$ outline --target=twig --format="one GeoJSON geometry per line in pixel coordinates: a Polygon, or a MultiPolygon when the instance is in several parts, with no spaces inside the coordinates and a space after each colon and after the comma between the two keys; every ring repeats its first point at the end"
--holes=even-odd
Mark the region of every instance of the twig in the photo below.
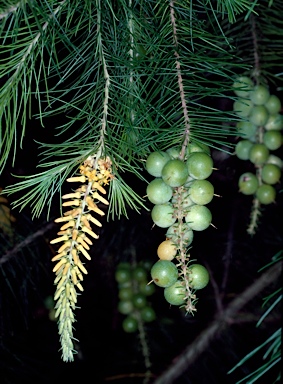
{"type": "Polygon", "coordinates": [[[187,146],[189,141],[190,131],[190,120],[186,101],[182,75],[181,70],[180,58],[179,54],[177,50],[178,46],[177,30],[176,21],[174,7],[174,1],[172,0],[170,3],[170,14],[171,22],[173,30],[173,41],[176,48],[174,54],[176,58],[176,68],[177,72],[179,89],[183,111],[185,128],[184,140],[180,156],[180,159],[184,159],[187,146]]]}
{"type": "Polygon", "coordinates": [[[43,235],[54,227],[55,227],[55,223],[51,222],[41,229],[35,232],[26,238],[4,254],[0,259],[0,266],[7,262],[8,261],[18,253],[21,249],[25,247],[31,243],[38,237],[43,236],[43,235]]]}
{"type": "Polygon", "coordinates": [[[256,80],[257,84],[259,79],[260,73],[260,61],[258,45],[256,29],[256,25],[255,18],[252,14],[251,17],[251,30],[253,43],[254,61],[254,71],[253,76],[256,80]]]}
{"type": "Polygon", "coordinates": [[[173,363],[155,380],[153,384],[167,384],[171,383],[186,371],[191,364],[206,350],[210,343],[220,332],[224,330],[227,325],[230,325],[230,323],[240,309],[245,306],[248,302],[256,296],[265,288],[279,277],[282,271],[282,262],[281,262],[274,265],[262,275],[241,294],[232,301],[219,317],[218,316],[195,340],[195,341],[184,350],[181,355],[174,359],[173,363]]]}

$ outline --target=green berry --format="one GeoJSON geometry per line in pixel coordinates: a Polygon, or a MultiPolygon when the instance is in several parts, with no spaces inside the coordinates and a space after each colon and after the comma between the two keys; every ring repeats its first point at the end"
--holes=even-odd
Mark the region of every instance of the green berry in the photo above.
{"type": "Polygon", "coordinates": [[[269,90],[264,86],[262,85],[258,85],[254,87],[254,88],[250,93],[250,99],[254,105],[264,105],[268,100],[270,96],[269,90]]]}
{"type": "Polygon", "coordinates": [[[257,126],[248,121],[241,121],[237,123],[236,126],[239,136],[243,138],[244,139],[249,139],[254,137],[257,131],[257,126]]]}
{"type": "Polygon", "coordinates": [[[253,82],[249,77],[245,76],[241,76],[237,78],[233,84],[234,93],[239,97],[244,98],[248,98],[251,90],[252,90],[254,86],[253,82]]]}
{"type": "Polygon", "coordinates": [[[252,109],[249,117],[249,121],[253,124],[257,126],[263,126],[267,123],[269,115],[269,114],[267,110],[264,105],[255,105],[252,109]]]}
{"type": "Polygon", "coordinates": [[[142,266],[139,266],[135,267],[132,273],[133,280],[140,282],[145,281],[147,278],[147,273],[146,269],[142,266]]]}
{"type": "Polygon", "coordinates": [[[120,300],[128,300],[132,299],[133,293],[132,288],[130,287],[123,287],[119,289],[119,293],[118,294],[120,300]]]}
{"type": "Polygon", "coordinates": [[[274,187],[270,185],[264,184],[263,184],[257,189],[256,194],[256,196],[260,202],[262,204],[267,205],[273,203],[275,200],[276,195],[276,191],[274,187]]]}
{"type": "Polygon", "coordinates": [[[123,320],[122,325],[122,326],[125,332],[130,333],[136,332],[138,328],[138,324],[136,319],[135,318],[131,316],[128,316],[123,320]]]}
{"type": "Polygon", "coordinates": [[[170,261],[164,260],[159,260],[152,266],[151,271],[151,277],[155,284],[161,287],[167,287],[175,283],[178,277],[178,270],[175,264],[170,261]]]}
{"type": "Polygon", "coordinates": [[[155,285],[153,284],[148,284],[144,282],[141,282],[139,286],[139,289],[142,294],[146,296],[151,296],[155,291],[155,285]]]}
{"type": "Polygon", "coordinates": [[[171,203],[167,202],[169,203],[159,204],[154,206],[151,212],[151,216],[154,223],[158,226],[162,228],[166,228],[169,227],[175,223],[176,219],[173,215],[174,213],[174,209],[171,203]]]}
{"type": "Polygon", "coordinates": [[[240,192],[246,195],[251,195],[255,193],[258,187],[258,180],[255,174],[254,174],[250,172],[246,172],[240,176],[238,184],[240,192]]]}
{"type": "Polygon", "coordinates": [[[265,164],[262,169],[262,175],[261,173],[262,180],[264,183],[269,184],[275,184],[278,182],[279,182],[281,176],[281,172],[280,168],[276,165],[272,164],[265,164]]]}
{"type": "Polygon", "coordinates": [[[251,100],[245,99],[239,99],[234,102],[233,107],[234,112],[239,116],[244,118],[249,116],[254,106],[251,100]]]}
{"type": "Polygon", "coordinates": [[[134,307],[138,309],[144,308],[147,304],[147,300],[145,296],[141,293],[137,293],[133,295],[132,300],[134,307]]]}
{"type": "Polygon", "coordinates": [[[281,132],[277,130],[268,130],[270,131],[266,131],[263,136],[263,142],[268,149],[271,150],[276,150],[281,147],[283,141],[282,138],[281,132]]]}
{"type": "Polygon", "coordinates": [[[180,305],[184,304],[185,300],[185,289],[181,281],[179,280],[178,280],[172,285],[164,289],[164,296],[167,302],[171,304],[172,305],[180,305]]]}
{"type": "Polygon", "coordinates": [[[163,151],[155,151],[157,152],[152,152],[148,157],[146,161],[146,169],[149,174],[156,177],[161,177],[162,170],[164,166],[170,159],[170,158],[169,154],[163,151]]]}
{"type": "Polygon", "coordinates": [[[178,147],[172,147],[166,150],[166,151],[169,155],[171,159],[177,159],[179,157],[180,153],[180,148],[178,147]]]}
{"type": "Polygon", "coordinates": [[[209,146],[203,143],[199,142],[192,142],[188,144],[187,149],[187,155],[189,155],[195,152],[204,152],[209,155],[210,155],[210,150],[209,146]]]}
{"type": "Polygon", "coordinates": [[[172,240],[172,242],[176,244],[180,244],[182,237],[183,246],[187,247],[192,243],[194,235],[193,230],[190,228],[189,223],[182,223],[180,227],[179,224],[174,224],[168,228],[167,232],[166,233],[166,237],[172,240]],[[180,233],[179,235],[179,231],[180,229],[180,233]]]}
{"type": "Polygon", "coordinates": [[[160,178],[155,178],[155,179],[151,181],[148,185],[146,190],[147,196],[150,202],[154,204],[162,204],[168,202],[172,197],[173,191],[171,187],[167,184],[160,178]]]}
{"type": "Polygon", "coordinates": [[[140,312],[142,320],[147,323],[154,321],[156,318],[156,314],[153,308],[148,306],[147,306],[143,308],[142,308],[141,312],[140,312]]]}
{"type": "Polygon", "coordinates": [[[212,201],[214,194],[214,188],[212,184],[212,183],[207,180],[197,180],[193,181],[189,189],[189,195],[191,200],[196,204],[201,205],[205,205],[212,201]]]}
{"type": "Polygon", "coordinates": [[[115,278],[118,283],[122,283],[129,282],[131,279],[131,271],[129,269],[123,268],[122,269],[121,267],[117,269],[115,273],[115,278]]]}
{"type": "Polygon", "coordinates": [[[131,300],[122,300],[118,302],[118,310],[121,314],[126,315],[127,315],[133,312],[134,308],[134,306],[131,300]]]}
{"type": "Polygon", "coordinates": [[[250,140],[246,139],[244,140],[240,140],[236,145],[235,149],[235,153],[238,158],[242,160],[247,160],[249,159],[250,151],[253,145],[253,144],[250,140]]]}
{"type": "Polygon", "coordinates": [[[211,223],[212,219],[212,216],[211,212],[206,206],[202,205],[195,205],[191,207],[190,207],[185,217],[185,220],[189,225],[191,229],[197,231],[201,231],[207,229],[211,223]]]}
{"type": "Polygon", "coordinates": [[[171,187],[178,187],[182,185],[186,182],[188,175],[188,170],[186,164],[182,161],[178,159],[172,159],[166,163],[162,170],[162,178],[165,183],[171,187]]]}
{"type": "Polygon", "coordinates": [[[211,174],[213,169],[213,161],[211,157],[207,154],[203,152],[196,152],[191,154],[187,160],[187,164],[189,175],[195,179],[204,179],[208,178],[211,174]]]}
{"type": "Polygon", "coordinates": [[[265,144],[257,143],[255,144],[253,144],[250,150],[249,155],[249,159],[252,163],[256,165],[260,165],[264,164],[267,160],[269,155],[269,150],[266,146],[265,144]]]}
{"type": "Polygon", "coordinates": [[[281,109],[281,102],[279,98],[275,95],[270,95],[270,96],[266,103],[265,102],[265,106],[270,114],[272,115],[273,114],[279,113],[281,109]]]}
{"type": "Polygon", "coordinates": [[[199,264],[194,264],[189,267],[189,280],[192,287],[192,288],[197,290],[202,289],[208,285],[209,281],[209,274],[207,269],[203,266],[199,264]]]}
{"type": "Polygon", "coordinates": [[[277,113],[278,114],[273,114],[269,116],[264,126],[265,130],[269,131],[272,130],[278,130],[280,131],[283,127],[283,117],[281,114],[277,113]]]}

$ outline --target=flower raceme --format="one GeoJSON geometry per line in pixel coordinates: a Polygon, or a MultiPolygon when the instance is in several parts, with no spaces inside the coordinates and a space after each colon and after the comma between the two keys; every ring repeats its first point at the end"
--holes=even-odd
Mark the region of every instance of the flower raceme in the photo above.
{"type": "Polygon", "coordinates": [[[108,185],[113,176],[111,172],[111,161],[109,157],[97,159],[93,156],[90,156],[79,169],[80,175],[69,178],[66,182],[72,182],[81,183],[81,186],[73,192],[62,196],[64,201],[62,206],[71,208],[61,216],[54,221],[62,225],[59,232],[57,233],[58,237],[50,242],[52,244],[62,243],[52,261],[56,262],[53,271],[56,275],[54,283],[57,287],[54,296],[56,313],[55,311],[55,316],[58,320],[58,332],[60,336],[62,355],[62,359],[66,362],[74,360],[73,329],[73,324],[75,320],[73,312],[76,307],[78,292],[83,290],[82,283],[83,279],[83,275],[88,273],[82,260],[83,257],[88,260],[92,260],[89,254],[90,246],[93,244],[92,239],[98,239],[99,236],[93,231],[91,225],[102,226],[99,220],[93,217],[93,212],[101,216],[106,214],[96,205],[100,202],[106,205],[110,204],[101,194],[106,194],[105,185],[108,185]]]}

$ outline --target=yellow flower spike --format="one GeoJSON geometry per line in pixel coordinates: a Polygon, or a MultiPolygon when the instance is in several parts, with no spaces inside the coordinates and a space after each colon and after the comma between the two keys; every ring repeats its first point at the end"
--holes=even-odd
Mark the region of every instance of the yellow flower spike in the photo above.
{"type": "Polygon", "coordinates": [[[57,275],[55,279],[54,280],[54,285],[58,285],[57,284],[60,280],[62,277],[61,275],[57,275]]]}
{"type": "Polygon", "coordinates": [[[91,197],[90,196],[86,196],[86,202],[89,208],[96,208],[97,206],[93,201],[91,197]]]}
{"type": "Polygon", "coordinates": [[[60,253],[67,249],[67,248],[71,246],[71,241],[68,241],[60,247],[58,251],[58,253],[60,253]]]}
{"type": "MultiPolygon", "coordinates": [[[[54,222],[58,223],[60,222],[64,222],[72,220],[74,218],[71,216],[67,216],[63,217],[60,217],[54,220],[54,222]]],[[[62,227],[61,228],[62,230],[62,227]]]]}
{"type": "Polygon", "coordinates": [[[82,281],[83,281],[83,276],[80,270],[79,271],[79,267],[77,266],[78,265],[74,266],[74,269],[78,278],[82,281]]]}
{"type": "Polygon", "coordinates": [[[64,256],[55,266],[53,269],[53,272],[56,272],[61,266],[67,262],[67,260],[64,256]]]}
{"type": "Polygon", "coordinates": [[[91,258],[87,251],[85,250],[81,244],[78,244],[77,249],[78,247],[78,251],[79,249],[88,260],[91,260],[91,258]]]}
{"type": "Polygon", "coordinates": [[[66,252],[62,252],[58,254],[51,259],[51,261],[56,261],[60,259],[62,258],[60,257],[66,256],[67,253],[66,252]]]}
{"type": "Polygon", "coordinates": [[[85,274],[89,274],[88,273],[86,269],[82,263],[80,261],[78,264],[79,269],[85,274]]]}
{"type": "Polygon", "coordinates": [[[81,221],[85,226],[91,230],[91,227],[88,220],[87,220],[86,216],[81,216],[81,221]]]}
{"type": "Polygon", "coordinates": [[[70,262],[67,262],[63,270],[63,273],[62,273],[64,277],[65,274],[66,276],[70,268],[70,262]]]}
{"type": "Polygon", "coordinates": [[[96,199],[103,203],[103,204],[108,205],[109,205],[109,202],[104,198],[97,193],[99,192],[94,192],[92,195],[94,199],[96,199]]]}
{"type": "Polygon", "coordinates": [[[58,276],[61,276],[62,274],[62,273],[64,266],[62,266],[54,273],[58,276]]]}
{"type": "Polygon", "coordinates": [[[93,242],[84,234],[82,234],[78,237],[81,237],[84,241],[90,245],[93,245],[93,242]]]}
{"type": "Polygon", "coordinates": [[[73,218],[72,216],[70,221],[67,221],[69,222],[65,224],[59,229],[61,230],[65,230],[70,227],[75,227],[75,220],[74,222],[73,218]]]}
{"type": "Polygon", "coordinates": [[[62,199],[67,199],[71,198],[69,199],[73,198],[78,199],[81,197],[81,193],[79,192],[75,192],[67,194],[66,194],[62,196],[62,199]]]}
{"type": "Polygon", "coordinates": [[[106,194],[106,190],[97,182],[93,182],[92,186],[92,190],[95,190],[96,189],[100,191],[101,193],[106,194]]]}
{"type": "Polygon", "coordinates": [[[101,196],[107,193],[105,187],[113,177],[111,169],[111,162],[110,158],[100,158],[95,155],[89,156],[79,169],[80,175],[69,178],[66,181],[81,183],[77,188],[62,196],[63,201],[62,206],[67,208],[65,213],[59,218],[54,221],[58,223],[62,223],[56,239],[52,240],[51,244],[62,243],[59,247],[58,253],[52,259],[56,264],[53,269],[56,274],[54,282],[57,287],[54,297],[56,301],[55,308],[55,313],[58,320],[58,326],[60,337],[62,356],[63,361],[74,361],[73,326],[75,319],[73,312],[76,308],[78,297],[84,290],[82,283],[85,274],[89,274],[81,260],[83,255],[87,260],[92,260],[89,253],[90,247],[94,242],[90,238],[98,239],[99,237],[92,229],[93,224],[98,227],[102,227],[102,223],[92,216],[93,212],[101,216],[105,215],[105,211],[98,207],[99,203],[109,205],[108,200],[101,196]]]}
{"type": "Polygon", "coordinates": [[[75,269],[73,269],[75,268],[71,269],[71,276],[72,280],[75,285],[78,283],[77,276],[75,269]]]}
{"type": "Polygon", "coordinates": [[[77,199],[78,200],[74,200],[66,202],[63,203],[62,206],[79,206],[81,204],[81,200],[77,199]]]}
{"type": "Polygon", "coordinates": [[[104,177],[102,173],[100,173],[97,175],[99,180],[103,179],[104,177]]]}
{"type": "Polygon", "coordinates": [[[66,241],[70,238],[66,235],[63,236],[50,241],[50,244],[53,244],[64,241],[66,241]]]}
{"type": "Polygon", "coordinates": [[[61,278],[61,279],[58,284],[57,286],[57,290],[58,289],[63,285],[67,278],[66,274],[65,276],[64,274],[61,278]]]}
{"type": "Polygon", "coordinates": [[[66,293],[66,298],[69,299],[70,297],[71,286],[70,283],[66,283],[65,291],[66,293]]]}
{"type": "Polygon", "coordinates": [[[77,293],[73,286],[70,287],[70,292],[71,298],[75,304],[77,301],[77,293]]]}
{"type": "Polygon", "coordinates": [[[76,182],[85,183],[86,179],[84,175],[80,176],[78,176],[72,177],[67,179],[67,182],[76,182]]]}
{"type": "Polygon", "coordinates": [[[66,312],[65,308],[62,308],[62,310],[59,317],[59,320],[62,321],[62,319],[63,319],[65,315],[65,310],[66,312]]]}
{"type": "Polygon", "coordinates": [[[58,305],[59,307],[62,303],[63,299],[62,295],[56,302],[56,303],[54,308],[58,308],[58,305]]]}
{"type": "Polygon", "coordinates": [[[66,306],[65,311],[66,318],[67,317],[69,317],[69,314],[70,310],[69,306],[66,306]]]}
{"type": "Polygon", "coordinates": [[[99,236],[95,234],[92,230],[88,229],[86,226],[82,226],[82,228],[81,228],[83,232],[85,232],[92,236],[93,238],[98,239],[99,237],[99,236]]]}
{"type": "Polygon", "coordinates": [[[56,319],[59,315],[62,309],[61,307],[62,306],[58,307],[55,313],[55,317],[56,319]]]}
{"type": "Polygon", "coordinates": [[[102,225],[97,219],[93,218],[91,214],[87,214],[86,216],[87,220],[91,221],[91,222],[99,227],[102,227],[102,225]]]}
{"type": "Polygon", "coordinates": [[[97,207],[97,206],[94,202],[92,198],[90,196],[86,196],[86,202],[87,204],[89,209],[92,210],[102,216],[106,214],[105,213],[97,207]]]}
{"type": "Polygon", "coordinates": [[[78,229],[74,228],[76,229],[73,229],[72,234],[72,239],[74,242],[77,238],[79,232],[78,229]]]}
{"type": "Polygon", "coordinates": [[[63,285],[60,289],[55,291],[54,300],[56,301],[59,297],[63,291],[65,287],[63,285]]]}
{"type": "Polygon", "coordinates": [[[59,323],[58,331],[59,335],[61,335],[63,331],[64,327],[64,323],[62,322],[59,323]]]}
{"type": "Polygon", "coordinates": [[[86,185],[82,185],[82,186],[76,189],[76,192],[85,193],[87,189],[87,186],[86,185]]]}
{"type": "Polygon", "coordinates": [[[65,230],[57,232],[57,235],[61,236],[62,235],[70,235],[71,233],[71,229],[66,229],[68,230],[65,230]]]}
{"type": "MultiPolygon", "coordinates": [[[[91,249],[90,248],[88,244],[83,240],[81,236],[80,235],[77,239],[77,243],[79,243],[87,250],[91,249]]],[[[76,262],[75,264],[77,264],[76,262]]]]}
{"type": "Polygon", "coordinates": [[[89,209],[99,214],[100,216],[104,216],[106,214],[96,206],[97,207],[93,208],[89,207],[89,209]]]}
{"type": "Polygon", "coordinates": [[[70,331],[68,332],[72,334],[72,323],[70,318],[66,318],[65,322],[66,320],[67,330],[70,331]]]}
{"type": "Polygon", "coordinates": [[[84,290],[81,284],[79,283],[78,282],[77,287],[78,287],[80,291],[84,291],[84,290]]]}
{"type": "Polygon", "coordinates": [[[81,214],[82,210],[81,208],[75,208],[73,209],[68,211],[64,213],[64,216],[71,216],[72,219],[75,218],[81,214]]]}
{"type": "Polygon", "coordinates": [[[78,264],[79,258],[77,254],[77,250],[73,248],[71,251],[72,256],[73,258],[74,264],[78,264]]]}
{"type": "Polygon", "coordinates": [[[73,322],[75,320],[74,315],[72,310],[73,309],[75,309],[76,306],[75,306],[73,302],[71,300],[71,305],[72,309],[71,310],[70,308],[70,318],[73,322]],[[73,304],[74,306],[74,308],[73,308],[73,304]]]}
{"type": "Polygon", "coordinates": [[[62,307],[65,307],[67,300],[66,296],[64,296],[62,300],[62,307]]]}

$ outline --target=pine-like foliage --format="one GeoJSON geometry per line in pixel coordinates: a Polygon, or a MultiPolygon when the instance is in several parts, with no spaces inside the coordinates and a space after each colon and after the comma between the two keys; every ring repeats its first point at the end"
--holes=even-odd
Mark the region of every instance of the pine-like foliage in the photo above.
{"type": "Polygon", "coordinates": [[[207,98],[222,96],[227,87],[225,80],[232,79],[234,65],[231,47],[221,30],[212,5],[207,8],[201,3],[180,2],[175,7],[177,33],[173,32],[170,8],[175,5],[165,1],[125,2],[78,1],[72,4],[67,1],[57,2],[27,2],[18,2],[14,7],[2,11],[1,44],[6,49],[1,52],[1,112],[2,130],[1,163],[3,168],[11,151],[15,154],[18,147],[22,142],[28,121],[28,110],[40,120],[45,129],[54,130],[54,135],[58,136],[55,142],[39,144],[42,157],[39,166],[44,169],[36,175],[28,176],[17,184],[6,189],[9,194],[22,189],[24,195],[14,204],[20,206],[31,205],[35,216],[39,215],[46,204],[50,207],[53,195],[60,189],[65,179],[89,156],[98,153],[111,157],[115,179],[111,187],[110,212],[118,215],[126,213],[125,204],[137,209],[142,205],[142,201],[124,182],[121,175],[128,170],[141,178],[142,162],[149,150],[165,148],[182,142],[185,130],[183,110],[185,102],[190,124],[190,136],[196,140],[220,143],[227,133],[220,123],[226,119],[207,102],[207,98]],[[50,126],[50,116],[59,116],[61,124],[50,126]],[[176,53],[179,59],[180,68],[176,69],[176,53]],[[183,101],[180,96],[180,80],[182,84],[183,101]]]}
{"type": "MultiPolygon", "coordinates": [[[[54,142],[38,142],[40,152],[39,173],[27,176],[17,183],[4,188],[6,193],[11,194],[21,191],[21,197],[13,204],[22,208],[29,205],[35,218],[46,208],[50,210],[54,195],[59,192],[66,179],[81,181],[84,185],[62,197],[71,198],[71,210],[56,221],[66,223],[61,228],[55,241],[64,242],[53,260],[58,262],[55,267],[57,290],[55,294],[64,361],[73,360],[72,327],[76,296],[75,286],[81,289],[80,281],[85,269],[78,256],[79,250],[87,259],[89,243],[87,235],[94,236],[88,222],[97,223],[88,211],[99,212],[96,204],[109,202],[108,215],[113,218],[127,215],[127,208],[138,210],[145,207],[143,198],[126,183],[124,174],[130,174],[145,181],[143,173],[145,159],[152,150],[164,150],[175,145],[184,150],[191,141],[218,146],[226,145],[228,149],[227,135],[234,135],[229,123],[235,119],[234,114],[217,110],[214,99],[226,97],[236,74],[247,68],[251,61],[244,62],[236,57],[232,28],[229,35],[230,24],[242,14],[246,17],[257,10],[257,0],[251,4],[248,0],[206,1],[122,0],[28,1],[0,2],[0,38],[1,42],[0,63],[0,130],[1,146],[0,167],[4,168],[8,160],[14,162],[18,148],[24,145],[25,132],[37,118],[42,126],[42,138],[46,129],[53,132],[54,142]],[[103,186],[109,182],[108,199],[102,198],[100,193],[104,194],[103,186]],[[104,173],[105,161],[112,166],[106,179],[104,173]],[[78,173],[79,180],[71,178],[78,173]]],[[[264,0],[261,7],[267,8],[264,0]]]]}

